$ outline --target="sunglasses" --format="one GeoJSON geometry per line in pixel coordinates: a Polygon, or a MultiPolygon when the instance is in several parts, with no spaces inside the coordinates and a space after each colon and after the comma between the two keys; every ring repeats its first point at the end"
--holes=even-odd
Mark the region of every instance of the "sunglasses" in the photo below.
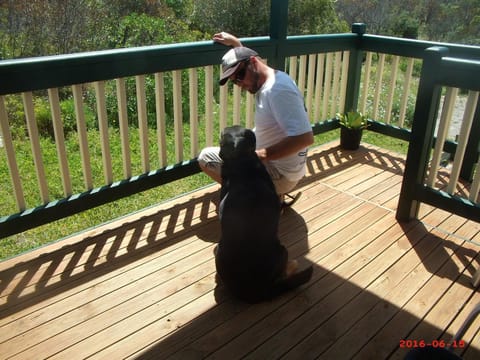
{"type": "Polygon", "coordinates": [[[248,60],[243,62],[245,65],[233,75],[233,79],[231,81],[237,84],[243,81],[246,75],[246,73],[249,61],[248,60]]]}

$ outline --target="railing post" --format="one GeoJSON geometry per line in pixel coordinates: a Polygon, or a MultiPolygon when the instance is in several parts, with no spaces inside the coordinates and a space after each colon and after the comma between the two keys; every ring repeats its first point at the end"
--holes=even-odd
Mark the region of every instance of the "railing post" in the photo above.
{"type": "Polygon", "coordinates": [[[282,46],[285,41],[287,37],[288,21],[288,0],[271,0],[270,19],[270,39],[274,42],[276,50],[275,53],[275,57],[272,59],[269,58],[269,65],[275,68],[279,69],[284,70],[285,64],[285,56],[283,55],[282,46]]]}
{"type": "Polygon", "coordinates": [[[442,47],[432,47],[425,50],[413,121],[403,179],[396,216],[397,220],[404,221],[412,219],[417,217],[419,208],[419,202],[416,197],[417,187],[424,184],[426,171],[433,142],[436,117],[440,103],[441,93],[441,86],[437,85],[435,80],[441,61],[442,57],[448,55],[448,48],[442,47]]]}
{"type": "Polygon", "coordinates": [[[355,111],[357,108],[360,88],[361,74],[364,52],[362,49],[362,36],[366,31],[366,24],[360,23],[354,23],[352,26],[352,33],[356,33],[358,35],[356,43],[355,49],[350,51],[348,73],[344,108],[345,112],[352,110],[355,111]]]}

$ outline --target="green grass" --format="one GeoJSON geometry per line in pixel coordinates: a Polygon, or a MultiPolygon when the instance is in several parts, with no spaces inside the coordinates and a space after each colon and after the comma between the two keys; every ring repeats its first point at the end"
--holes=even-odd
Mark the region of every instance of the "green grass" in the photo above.
{"type": "Polygon", "coordinates": [[[363,134],[362,138],[362,142],[368,143],[389,150],[396,152],[400,154],[406,155],[407,153],[409,143],[406,141],[394,138],[377,133],[366,130],[363,134]]]}
{"type": "MultiPolygon", "coordinates": [[[[213,183],[205,174],[197,174],[192,176],[110,203],[83,212],[0,240],[0,259],[4,259],[49,243],[73,234],[165,201],[174,197],[213,183]]],[[[29,154],[29,143],[17,141],[16,146],[21,169],[32,177],[22,179],[26,192],[27,201],[34,204],[38,200],[36,180],[33,169],[33,164],[29,154]]],[[[57,162],[47,159],[55,159],[54,152],[54,146],[53,141],[42,139],[42,148],[48,176],[52,179],[49,183],[49,189],[52,196],[59,197],[63,196],[60,182],[56,173],[57,162]]],[[[0,195],[4,201],[0,204],[1,214],[8,214],[16,212],[11,189],[4,179],[9,179],[8,172],[5,166],[4,152],[0,151],[0,174],[3,180],[0,195]]],[[[363,142],[369,143],[401,153],[406,153],[408,143],[368,131],[364,132],[363,142]]],[[[101,171],[101,160],[99,147],[95,141],[98,135],[92,130],[89,134],[95,182],[103,182],[103,175],[101,171]]],[[[73,137],[66,142],[69,154],[70,169],[80,172],[80,161],[76,141],[73,137]]],[[[315,146],[329,142],[338,138],[338,129],[315,137],[315,146]]],[[[139,156],[135,138],[131,140],[132,152],[132,158],[136,164],[139,156]]],[[[82,178],[79,172],[74,177],[77,181],[73,187],[78,191],[83,187],[82,178]]],[[[117,156],[113,156],[116,170],[118,177],[118,169],[121,164],[117,156]]],[[[151,151],[152,163],[156,161],[154,151],[151,151]]],[[[114,149],[119,145],[112,141],[111,147],[114,149]]],[[[112,140],[117,137],[112,136],[112,140]]]]}

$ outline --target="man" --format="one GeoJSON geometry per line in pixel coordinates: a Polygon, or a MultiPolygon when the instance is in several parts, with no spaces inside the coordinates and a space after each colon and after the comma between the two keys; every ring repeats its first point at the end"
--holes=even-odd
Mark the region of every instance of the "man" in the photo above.
{"type": "MultiPolygon", "coordinates": [[[[255,51],[243,46],[238,38],[228,33],[222,32],[214,35],[213,40],[227,46],[234,46],[222,57],[222,72],[219,83],[222,87],[229,79],[244,90],[255,95],[255,131],[257,142],[257,155],[264,163],[273,181],[277,193],[283,202],[283,195],[291,191],[305,174],[307,149],[313,142],[313,135],[304,103],[304,99],[296,85],[286,73],[274,69],[263,63],[255,51]]],[[[218,147],[204,148],[198,158],[201,169],[215,181],[221,183],[221,161],[218,147]]]]}

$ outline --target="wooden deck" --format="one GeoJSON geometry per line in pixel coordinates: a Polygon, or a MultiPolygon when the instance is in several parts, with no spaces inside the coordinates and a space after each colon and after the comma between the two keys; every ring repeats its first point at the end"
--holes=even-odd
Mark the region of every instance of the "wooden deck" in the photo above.
{"type": "MultiPolygon", "coordinates": [[[[480,225],[423,205],[420,221],[398,224],[394,218],[404,162],[401,156],[367,145],[356,152],[341,151],[334,142],[312,151],[308,163],[309,175],[299,184],[303,194],[299,202],[282,216],[280,231],[282,240],[289,250],[291,258],[298,258],[301,265],[314,264],[313,280],[306,286],[267,303],[247,305],[230,298],[215,282],[214,247],[219,237],[219,224],[215,209],[218,196],[218,186],[209,187],[9,260],[0,263],[0,359],[81,359],[85,358],[196,359],[202,358],[233,359],[244,357],[251,359],[351,359],[402,359],[408,350],[400,347],[400,339],[430,342],[437,339],[449,341],[472,308],[480,301],[479,291],[472,288],[471,277],[480,265],[479,246],[466,241],[470,238],[480,244],[480,225]]],[[[464,337],[465,347],[456,350],[466,359],[480,359],[480,319],[476,319],[464,337]]]]}

